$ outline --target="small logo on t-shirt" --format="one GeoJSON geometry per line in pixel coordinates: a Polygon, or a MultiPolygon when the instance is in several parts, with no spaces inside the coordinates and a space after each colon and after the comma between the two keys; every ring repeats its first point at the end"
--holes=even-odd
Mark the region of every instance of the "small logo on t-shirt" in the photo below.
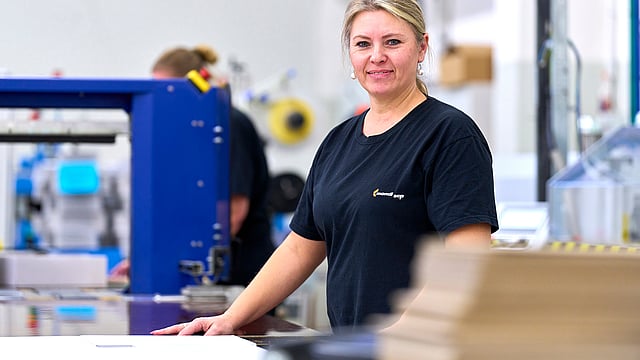
{"type": "Polygon", "coordinates": [[[403,194],[399,194],[392,192],[388,192],[380,191],[378,187],[377,189],[374,190],[372,195],[373,195],[374,198],[381,196],[379,197],[390,197],[394,199],[402,200],[403,199],[405,195],[403,194]]]}

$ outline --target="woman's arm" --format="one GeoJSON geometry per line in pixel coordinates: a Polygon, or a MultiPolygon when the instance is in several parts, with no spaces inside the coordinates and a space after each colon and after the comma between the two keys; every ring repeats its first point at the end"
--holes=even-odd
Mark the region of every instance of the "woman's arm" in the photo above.
{"type": "Polygon", "coordinates": [[[480,223],[478,224],[472,224],[463,226],[449,233],[445,238],[445,245],[448,247],[466,247],[470,246],[475,247],[484,247],[489,248],[491,244],[491,228],[490,224],[480,223]]]}
{"type": "Polygon", "coordinates": [[[249,211],[250,204],[250,200],[248,196],[242,195],[232,195],[230,205],[230,232],[232,237],[235,237],[244,222],[249,211]]]}

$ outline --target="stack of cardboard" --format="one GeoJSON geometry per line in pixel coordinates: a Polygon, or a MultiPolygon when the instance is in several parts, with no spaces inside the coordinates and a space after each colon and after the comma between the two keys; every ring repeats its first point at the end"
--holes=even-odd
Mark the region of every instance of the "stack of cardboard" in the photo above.
{"type": "Polygon", "coordinates": [[[493,75],[492,66],[492,47],[484,45],[474,45],[469,44],[461,45],[449,46],[441,60],[439,69],[440,73],[440,84],[449,87],[455,87],[477,82],[488,82],[492,80],[493,75]]]}
{"type": "Polygon", "coordinates": [[[559,359],[640,359],[640,258],[637,254],[621,253],[563,253],[544,251],[512,251],[445,249],[436,246],[427,246],[420,252],[415,265],[415,290],[403,294],[396,303],[401,316],[394,324],[381,331],[379,338],[380,359],[440,359],[444,360],[559,359]]]}

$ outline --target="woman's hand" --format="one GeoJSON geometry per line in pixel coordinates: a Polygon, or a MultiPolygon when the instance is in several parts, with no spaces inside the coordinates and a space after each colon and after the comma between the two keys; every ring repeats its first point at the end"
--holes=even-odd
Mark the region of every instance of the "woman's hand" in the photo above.
{"type": "Polygon", "coordinates": [[[128,281],[130,268],[130,262],[128,258],[125,258],[118,263],[111,271],[109,275],[109,281],[117,282],[128,281]]]}
{"type": "Polygon", "coordinates": [[[203,317],[196,318],[190,322],[177,324],[160,329],[151,331],[151,335],[172,335],[176,334],[180,336],[186,335],[203,334],[207,336],[212,335],[232,335],[237,333],[232,324],[224,315],[217,315],[219,316],[203,317]]]}

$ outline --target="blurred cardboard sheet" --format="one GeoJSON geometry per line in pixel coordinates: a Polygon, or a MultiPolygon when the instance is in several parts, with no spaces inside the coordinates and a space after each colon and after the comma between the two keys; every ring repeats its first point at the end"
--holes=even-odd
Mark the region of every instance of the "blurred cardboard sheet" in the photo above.
{"type": "Polygon", "coordinates": [[[82,335],[80,336],[35,336],[13,337],[0,337],[0,347],[7,353],[19,354],[28,358],[36,358],[35,356],[46,358],[73,360],[78,359],[117,359],[121,360],[130,359],[146,359],[161,360],[166,359],[211,357],[218,359],[261,359],[266,351],[252,342],[236,336],[185,336],[107,335],[82,335]]]}

